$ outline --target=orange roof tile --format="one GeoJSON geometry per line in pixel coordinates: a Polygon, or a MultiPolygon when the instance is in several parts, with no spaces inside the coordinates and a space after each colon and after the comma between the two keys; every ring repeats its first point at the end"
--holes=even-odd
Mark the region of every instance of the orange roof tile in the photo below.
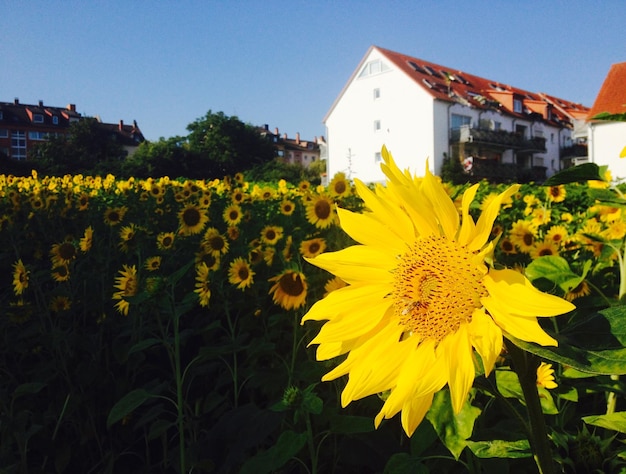
{"type": "Polygon", "coordinates": [[[588,115],[588,121],[597,115],[602,113],[617,114],[626,114],[626,61],[612,65],[604,82],[588,115]]]}

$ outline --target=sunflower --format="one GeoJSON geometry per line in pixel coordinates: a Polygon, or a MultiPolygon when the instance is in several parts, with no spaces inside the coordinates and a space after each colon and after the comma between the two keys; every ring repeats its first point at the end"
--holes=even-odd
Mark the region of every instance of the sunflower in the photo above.
{"type": "Polygon", "coordinates": [[[239,189],[235,189],[231,194],[231,202],[235,204],[240,204],[245,201],[248,197],[248,196],[243,190],[239,189]]]}
{"type": "Polygon", "coordinates": [[[229,226],[227,230],[227,233],[229,240],[234,241],[238,239],[240,235],[240,231],[238,227],[236,226],[229,226]]]}
{"type": "Polygon", "coordinates": [[[535,226],[529,222],[524,220],[517,220],[512,226],[509,235],[512,242],[523,252],[529,252],[534,246],[537,234],[537,231],[535,226]]]}
{"type": "Polygon", "coordinates": [[[566,192],[565,186],[561,184],[562,185],[550,186],[546,188],[546,195],[549,200],[556,203],[564,201],[567,193],[566,192]]]}
{"type": "Polygon", "coordinates": [[[208,306],[211,294],[209,278],[209,267],[204,263],[202,263],[196,267],[196,280],[194,292],[198,294],[199,304],[204,307],[208,306]]]}
{"type": "Polygon", "coordinates": [[[288,235],[285,242],[285,246],[283,249],[282,254],[285,261],[291,261],[291,260],[293,256],[293,237],[292,235],[288,235]]]}
{"type": "Polygon", "coordinates": [[[270,245],[275,245],[283,236],[283,228],[278,226],[273,226],[265,226],[262,230],[260,236],[261,242],[270,245]]]}
{"type": "Polygon", "coordinates": [[[280,204],[280,210],[281,214],[288,216],[292,215],[295,210],[295,204],[292,200],[284,199],[280,204]]]}
{"type": "Polygon", "coordinates": [[[568,236],[568,232],[565,226],[561,225],[552,225],[548,230],[545,235],[545,239],[551,241],[560,246],[564,244],[567,240],[568,236]]]}
{"type": "Polygon", "coordinates": [[[163,250],[168,250],[172,248],[175,240],[175,234],[172,232],[162,232],[157,235],[157,245],[158,249],[163,250]]]}
{"type": "Polygon", "coordinates": [[[51,275],[53,279],[57,282],[61,282],[68,281],[70,277],[70,274],[68,266],[64,265],[59,265],[61,266],[54,267],[51,272],[51,275]]]}
{"type": "Polygon", "coordinates": [[[57,295],[53,297],[51,301],[49,306],[51,312],[58,313],[64,311],[68,311],[71,307],[71,300],[66,296],[57,295]]]}
{"type": "Polygon", "coordinates": [[[53,244],[50,253],[51,259],[53,266],[69,265],[76,257],[77,254],[77,250],[74,244],[70,241],[66,241],[61,243],[53,244]]]}
{"type": "Polygon", "coordinates": [[[343,406],[366,396],[388,391],[389,395],[375,419],[375,426],[401,412],[402,427],[410,437],[430,407],[435,393],[448,385],[454,412],[458,414],[466,401],[475,376],[474,349],[480,357],[486,374],[490,373],[503,346],[503,335],[510,334],[519,339],[544,345],[556,345],[557,341],[542,330],[535,316],[554,316],[573,310],[575,306],[560,298],[540,292],[521,274],[511,269],[496,270],[487,266],[493,252],[493,244],[488,239],[502,201],[517,191],[520,185],[512,185],[474,221],[468,211],[480,184],[473,185],[464,192],[460,214],[438,180],[426,169],[426,176],[420,180],[400,171],[387,150],[383,147],[383,170],[388,178],[386,186],[379,186],[373,191],[356,179],[356,189],[369,212],[361,214],[342,209],[338,210],[341,227],[359,244],[307,260],[344,280],[349,286],[332,292],[314,305],[301,321],[328,320],[310,344],[318,344],[317,359],[327,360],[349,352],[347,358],[321,380],[327,381],[350,375],[341,397],[343,406]]]}
{"type": "Polygon", "coordinates": [[[104,217],[104,221],[106,225],[113,226],[118,225],[123,219],[128,209],[126,206],[121,206],[119,207],[109,208],[105,210],[104,217]]]}
{"type": "Polygon", "coordinates": [[[584,280],[573,288],[568,291],[565,295],[564,298],[569,301],[573,301],[573,300],[590,294],[591,290],[588,283],[584,280]]]}
{"type": "Polygon", "coordinates": [[[326,247],[326,241],[322,238],[313,238],[302,242],[299,249],[301,254],[305,257],[309,258],[313,258],[325,251],[326,247]]]}
{"type": "Polygon", "coordinates": [[[504,238],[500,241],[499,245],[500,249],[503,253],[508,255],[517,253],[516,250],[515,246],[512,241],[508,238],[504,238]]]}
{"type": "Polygon", "coordinates": [[[239,289],[243,290],[246,288],[251,286],[253,282],[253,277],[255,274],[250,267],[249,263],[241,257],[237,257],[229,266],[229,282],[234,285],[239,289]]]}
{"type": "Polygon", "coordinates": [[[302,192],[307,192],[311,189],[311,185],[309,181],[305,180],[302,180],[298,185],[298,189],[302,192]]]}
{"type": "Polygon", "coordinates": [[[220,233],[218,229],[211,227],[206,230],[201,244],[207,251],[216,255],[222,255],[228,252],[229,244],[226,238],[220,233]]]}
{"type": "Polygon", "coordinates": [[[135,224],[129,224],[131,225],[123,226],[120,230],[120,241],[118,245],[123,252],[127,252],[135,247],[136,243],[137,234],[138,228],[135,224]]]}
{"type": "Polygon", "coordinates": [[[287,269],[280,274],[267,280],[275,283],[269,290],[269,294],[273,295],[273,302],[286,310],[297,309],[305,304],[308,286],[305,275],[298,271],[287,269]]]}
{"type": "Polygon", "coordinates": [[[93,230],[92,226],[89,226],[85,229],[83,237],[80,239],[79,244],[80,250],[83,252],[87,252],[91,249],[93,242],[93,230]]]}
{"type": "Polygon", "coordinates": [[[239,224],[243,218],[243,214],[241,208],[238,204],[231,204],[225,208],[223,214],[223,218],[226,224],[230,226],[235,226],[239,224]]]}
{"type": "Polygon", "coordinates": [[[621,220],[617,220],[608,224],[607,228],[602,232],[602,236],[609,240],[622,240],[626,233],[626,223],[621,220]]]}
{"type": "Polygon", "coordinates": [[[537,386],[546,388],[547,389],[553,389],[559,386],[555,383],[554,370],[552,364],[548,364],[542,361],[537,370],[537,380],[536,382],[537,386]]]}
{"type": "Polygon", "coordinates": [[[159,256],[154,256],[146,259],[144,266],[148,271],[155,271],[159,269],[161,264],[162,258],[159,256]]]}
{"type": "Polygon", "coordinates": [[[346,197],[351,194],[351,187],[349,182],[346,178],[345,173],[341,172],[337,172],[329,184],[329,192],[331,196],[339,198],[346,197]]]}
{"type": "Polygon", "coordinates": [[[113,300],[120,300],[115,304],[115,308],[124,316],[128,315],[130,304],[126,299],[127,297],[131,297],[137,294],[138,287],[137,272],[135,264],[131,266],[124,264],[123,269],[119,271],[120,276],[116,277],[114,287],[120,291],[115,292],[112,297],[113,300]]]}
{"type": "Polygon", "coordinates": [[[332,292],[341,288],[347,287],[347,283],[342,280],[341,278],[337,277],[333,277],[329,281],[328,280],[324,286],[325,293],[324,293],[323,297],[325,297],[332,292]]]}
{"type": "Polygon", "coordinates": [[[307,221],[316,227],[323,229],[327,228],[333,224],[335,220],[334,202],[330,197],[320,194],[306,204],[306,215],[307,221]]]}
{"type": "Polygon", "coordinates": [[[209,217],[205,209],[201,208],[195,204],[189,203],[183,209],[179,211],[178,216],[180,226],[179,233],[186,236],[194,235],[200,233],[203,229],[205,225],[209,220],[209,217]]]}
{"type": "Polygon", "coordinates": [[[87,193],[83,192],[78,196],[76,205],[79,211],[84,211],[88,209],[89,205],[89,196],[87,193]]]}
{"type": "Polygon", "coordinates": [[[202,247],[200,251],[196,253],[195,258],[195,263],[198,265],[204,263],[208,268],[210,270],[214,271],[218,269],[220,265],[220,255],[212,252],[203,247],[202,247]]]}
{"type": "Polygon", "coordinates": [[[542,242],[537,242],[534,246],[530,251],[530,256],[534,259],[544,256],[559,256],[559,251],[558,246],[552,240],[546,239],[542,242]]]}
{"type": "Polygon", "coordinates": [[[233,179],[237,184],[241,185],[245,182],[245,178],[243,173],[239,172],[237,172],[233,177],[233,179]]]}
{"type": "Polygon", "coordinates": [[[22,294],[29,284],[29,272],[26,268],[21,259],[19,259],[13,266],[14,269],[13,274],[13,279],[14,293],[18,296],[22,294]]]}

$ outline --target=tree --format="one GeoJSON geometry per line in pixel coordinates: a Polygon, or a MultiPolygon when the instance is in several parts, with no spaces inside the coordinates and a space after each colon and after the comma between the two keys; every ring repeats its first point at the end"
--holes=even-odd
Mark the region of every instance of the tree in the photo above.
{"type": "Polygon", "coordinates": [[[101,129],[96,119],[92,118],[86,118],[71,124],[66,135],[50,136],[48,140],[43,142],[33,149],[29,157],[38,168],[40,173],[51,175],[78,174],[116,173],[122,160],[125,156],[125,151],[120,143],[112,136],[101,129]]]}

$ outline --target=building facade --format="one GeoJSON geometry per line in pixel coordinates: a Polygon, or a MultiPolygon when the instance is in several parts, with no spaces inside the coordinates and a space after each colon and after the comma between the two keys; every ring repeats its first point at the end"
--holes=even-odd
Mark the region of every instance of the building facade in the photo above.
{"type": "MultiPolygon", "coordinates": [[[[70,104],[65,107],[56,107],[44,105],[43,101],[39,101],[37,105],[23,104],[17,98],[12,102],[0,102],[0,154],[19,161],[26,160],[30,150],[50,137],[68,133],[70,125],[85,118],[77,112],[75,104],[70,104]]],[[[121,143],[128,154],[132,154],[138,145],[145,140],[141,131],[135,122],[131,125],[125,125],[122,120],[117,124],[109,124],[98,121],[99,129],[104,133],[112,136],[121,143]]]]}
{"type": "Polygon", "coordinates": [[[576,122],[584,122],[589,109],[584,106],[544,94],[531,92],[378,47],[372,45],[323,119],[327,130],[329,176],[339,172],[366,182],[381,181],[385,178],[380,169],[381,149],[384,144],[391,152],[401,168],[422,175],[427,165],[434,174],[440,174],[445,156],[463,162],[468,174],[496,180],[536,181],[544,179],[565,166],[565,151],[583,143],[572,135],[576,122]]]}

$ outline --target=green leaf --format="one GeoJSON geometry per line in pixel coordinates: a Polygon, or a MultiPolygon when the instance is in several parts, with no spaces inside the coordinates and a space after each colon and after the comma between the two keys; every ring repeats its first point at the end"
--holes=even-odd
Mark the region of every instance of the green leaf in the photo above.
{"type": "Polygon", "coordinates": [[[153,338],[149,338],[140,341],[132,346],[128,351],[128,355],[129,355],[135,352],[140,352],[144,350],[157,344],[162,343],[162,339],[153,338]]]}
{"type": "Polygon", "coordinates": [[[299,434],[292,431],[284,431],[278,439],[275,445],[265,451],[263,451],[251,458],[244,464],[239,472],[242,474],[259,474],[272,473],[279,469],[290,459],[295,456],[304,446],[307,440],[307,435],[304,433],[299,434]]]}
{"type": "Polygon", "coordinates": [[[145,402],[147,400],[155,396],[144,389],[135,389],[127,394],[114,405],[109,413],[107,420],[107,428],[110,428],[114,424],[119,421],[145,402]]]}
{"type": "Polygon", "coordinates": [[[499,440],[491,440],[489,441],[468,441],[467,444],[473,454],[480,458],[524,458],[531,457],[532,453],[529,442],[528,440],[517,440],[513,441],[499,440]]]}
{"type": "Polygon", "coordinates": [[[626,374],[626,348],[624,344],[626,340],[626,306],[620,305],[589,315],[579,316],[577,321],[570,322],[558,335],[553,335],[558,341],[558,347],[550,346],[543,346],[520,340],[510,335],[506,336],[517,346],[546,360],[557,362],[567,367],[572,367],[579,371],[599,375],[626,374]]]}
{"type": "Polygon", "coordinates": [[[590,267],[591,261],[585,262],[584,271],[583,275],[579,276],[571,270],[568,261],[562,257],[558,256],[543,256],[533,260],[527,267],[525,272],[527,277],[532,281],[542,278],[547,279],[559,286],[564,291],[569,291],[579,285],[584,279],[590,267]]]}
{"type": "Polygon", "coordinates": [[[396,453],[390,457],[384,469],[383,474],[428,474],[430,470],[420,462],[420,458],[412,456],[407,453],[396,453]]]}
{"type": "Polygon", "coordinates": [[[471,436],[475,421],[481,412],[479,408],[473,406],[468,402],[465,403],[460,413],[455,415],[452,408],[449,390],[441,390],[436,393],[431,407],[426,416],[433,426],[440,439],[457,460],[467,444],[467,439],[471,436]]]}
{"type": "Polygon", "coordinates": [[[557,173],[548,179],[542,184],[545,186],[553,186],[575,182],[582,182],[590,180],[598,180],[603,181],[603,179],[600,175],[600,171],[598,165],[594,163],[584,163],[582,164],[568,168],[557,173]]]}
{"type": "MultiPolygon", "coordinates": [[[[497,370],[495,374],[497,387],[502,396],[509,398],[516,398],[525,405],[525,398],[517,374],[513,371],[501,368],[497,370]]],[[[557,414],[558,410],[549,391],[542,387],[538,387],[540,401],[543,413],[548,414],[557,414]]]]}
{"type": "Polygon", "coordinates": [[[42,382],[32,382],[30,383],[25,383],[18,386],[15,390],[13,396],[15,398],[25,395],[35,394],[41,391],[47,384],[42,382]]]}
{"type": "Polygon", "coordinates": [[[616,412],[611,414],[599,415],[594,415],[582,417],[582,419],[585,423],[620,432],[621,433],[626,433],[626,412],[616,412]]]}
{"type": "Polygon", "coordinates": [[[330,431],[335,434],[342,434],[365,433],[374,431],[374,420],[370,417],[343,415],[338,415],[330,418],[330,431]]]}

